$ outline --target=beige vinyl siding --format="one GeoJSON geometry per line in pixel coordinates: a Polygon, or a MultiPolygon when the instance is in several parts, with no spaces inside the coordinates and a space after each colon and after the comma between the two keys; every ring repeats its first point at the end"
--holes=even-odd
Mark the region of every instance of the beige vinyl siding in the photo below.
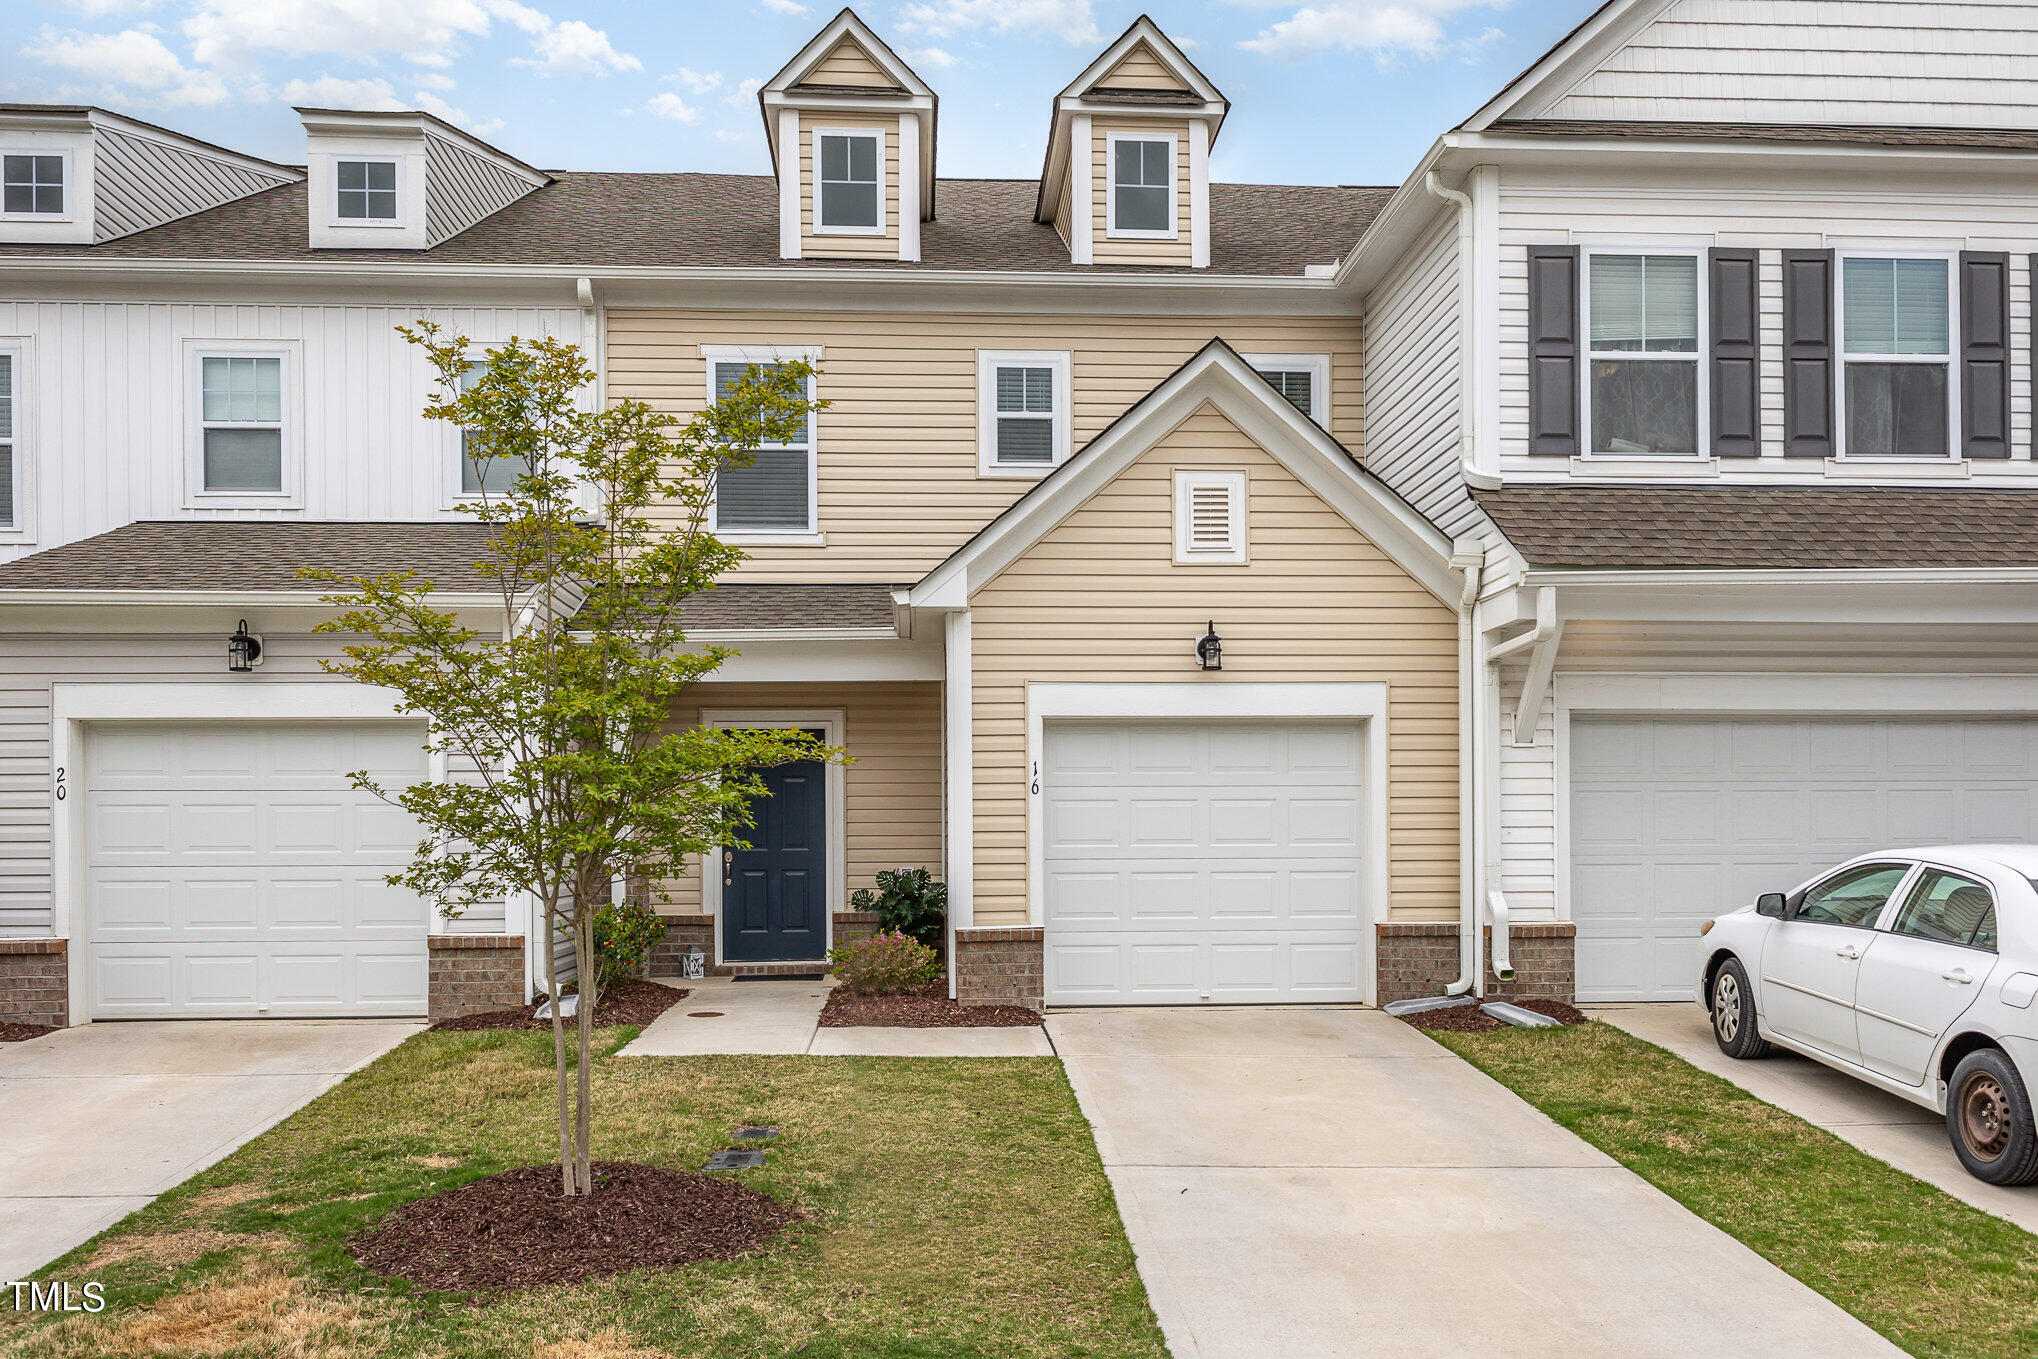
{"type": "Polygon", "coordinates": [[[800,83],[807,84],[860,86],[867,87],[893,87],[897,83],[854,38],[845,36],[805,74],[800,83]]]}
{"type": "MultiPolygon", "coordinates": [[[[832,685],[771,684],[761,685],[703,684],[688,690],[673,715],[676,723],[694,725],[702,710],[841,710],[844,715],[844,745],[855,761],[845,767],[845,858],[848,891],[869,886],[879,869],[924,866],[940,876],[942,860],[941,695],[937,682],[832,685]]],[[[666,884],[672,900],[653,903],[664,914],[694,914],[703,909],[697,861],[666,884]]]]}
{"type": "Polygon", "coordinates": [[[1177,91],[1187,91],[1187,87],[1145,42],[1139,42],[1096,84],[1101,87],[1177,91]]]}
{"type": "Polygon", "coordinates": [[[971,598],[974,744],[974,919],[980,927],[1027,924],[1026,685],[1034,681],[1229,683],[1384,680],[1389,686],[1388,749],[1389,919],[1453,918],[1458,898],[1456,688],[1457,640],[1453,613],[1218,412],[1205,405],[971,598]],[[1172,559],[1173,471],[1178,468],[1243,470],[1247,475],[1247,566],[1175,566],[1172,559]],[[1224,669],[1208,675],[1193,669],[1192,646],[1213,617],[1224,640],[1224,669]]]}
{"type": "Polygon", "coordinates": [[[702,408],[706,383],[701,344],[821,347],[819,394],[832,403],[816,417],[819,521],[826,547],[754,545],[731,579],[907,584],[922,577],[1035,483],[1027,477],[980,477],[977,452],[978,350],[1070,351],[1073,448],[1078,449],[1218,335],[1243,352],[1329,353],[1331,360],[1329,431],[1356,451],[1360,438],[1360,326],[1357,318],[1159,317],[1057,314],[1017,315],[613,309],[606,314],[608,390],[612,397],[641,399],[682,419],[702,408]]]}
{"type": "Polygon", "coordinates": [[[1065,245],[1073,245],[1072,230],[1074,167],[1072,163],[1065,168],[1062,180],[1061,189],[1053,219],[1055,229],[1065,245]]]}
{"type": "Polygon", "coordinates": [[[899,247],[899,119],[897,115],[812,111],[802,111],[800,141],[802,255],[812,258],[898,259],[899,247]],[[883,133],[884,235],[829,234],[816,232],[818,188],[818,161],[815,136],[816,129],[857,129],[875,128],[883,133]]]}
{"type": "Polygon", "coordinates": [[[1190,174],[1189,126],[1186,120],[1114,119],[1092,117],[1092,259],[1095,264],[1171,265],[1187,266],[1191,263],[1190,174]],[[1111,133],[1170,135],[1175,138],[1175,239],[1136,239],[1113,238],[1108,235],[1110,179],[1109,140],[1111,133]]]}

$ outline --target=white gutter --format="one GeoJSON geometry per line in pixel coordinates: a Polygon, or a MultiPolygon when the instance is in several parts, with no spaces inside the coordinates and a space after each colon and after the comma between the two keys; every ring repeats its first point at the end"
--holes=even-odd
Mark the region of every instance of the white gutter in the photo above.
{"type": "Polygon", "coordinates": [[[1444,992],[1451,996],[1463,995],[1477,984],[1479,977],[1478,899],[1480,870],[1475,824],[1479,805],[1477,747],[1474,739],[1476,693],[1479,671],[1474,613],[1481,585],[1485,551],[1483,543],[1474,537],[1455,540],[1450,565],[1464,574],[1459,601],[1459,727],[1460,734],[1459,797],[1461,902],[1460,913],[1460,975],[1444,992]]]}

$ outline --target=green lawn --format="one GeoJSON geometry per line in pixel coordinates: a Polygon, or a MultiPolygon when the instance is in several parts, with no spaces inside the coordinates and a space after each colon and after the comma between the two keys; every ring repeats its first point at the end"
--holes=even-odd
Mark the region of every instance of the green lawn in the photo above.
{"type": "MultiPolygon", "coordinates": [[[[481,1306],[366,1275],[345,1251],[345,1239],[405,1201],[510,1167],[555,1161],[549,1035],[497,1032],[419,1035],[273,1130],[39,1276],[104,1281],[112,1306],[100,1316],[25,1320],[0,1310],[0,1356],[274,1356],[278,1359],[469,1359],[639,1359],[802,1355],[804,1359],[1165,1356],[1087,1124],[1053,1059],[961,1060],[784,1057],[600,1058],[595,1156],[694,1169],[742,1122],[778,1124],[765,1167],[743,1179],[811,1213],[759,1257],[517,1294],[481,1306]]],[[[629,1031],[603,1033],[613,1051],[629,1031]]]]}
{"type": "Polygon", "coordinates": [[[1816,1127],[1605,1023],[1563,1029],[1430,1034],[1553,1118],[1915,1355],[1969,1359],[2029,1359],[2038,1353],[2038,1239],[1876,1159],[1816,1127]]]}

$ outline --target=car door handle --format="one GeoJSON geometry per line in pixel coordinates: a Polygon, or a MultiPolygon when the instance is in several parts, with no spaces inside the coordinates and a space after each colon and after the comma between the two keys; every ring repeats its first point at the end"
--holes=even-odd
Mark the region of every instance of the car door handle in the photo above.
{"type": "Polygon", "coordinates": [[[1852,960],[1858,960],[1861,956],[1861,952],[1857,946],[1849,944],[1836,950],[1836,956],[1852,960]]]}
{"type": "Polygon", "coordinates": [[[1963,969],[1956,968],[1941,974],[1943,980],[1963,985],[1972,984],[1974,978],[1963,969]]]}

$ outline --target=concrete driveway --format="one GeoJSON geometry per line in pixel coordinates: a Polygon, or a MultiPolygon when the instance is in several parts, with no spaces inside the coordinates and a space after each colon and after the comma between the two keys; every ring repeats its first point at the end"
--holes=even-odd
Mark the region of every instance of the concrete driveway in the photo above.
{"type": "Polygon", "coordinates": [[[22,1278],[218,1160],[424,1027],[408,1021],[268,1022],[111,1022],[69,1029],[23,1044],[0,1046],[0,1127],[7,1129],[7,1156],[0,1160],[0,1281],[22,1278]]]}
{"type": "Polygon", "coordinates": [[[1145,1280],[1175,1359],[1263,1359],[1268,1355],[1427,1359],[1494,1355],[1624,1359],[1701,1354],[1787,1354],[1813,1359],[1901,1354],[1867,1327],[1680,1206],[1430,1040],[1376,1010],[1267,1008],[1074,1011],[1050,1016],[1048,1027],[1094,1130],[1145,1280]]]}
{"type": "Polygon", "coordinates": [[[2038,1235],[2038,1185],[2010,1188],[1986,1184],[1968,1174],[1955,1157],[1941,1116],[1797,1054],[1775,1047],[1765,1059],[1742,1061],[1729,1058],[1717,1048],[1705,1009],[1692,1002],[1595,1006],[1589,1010],[1595,1016],[1739,1086],[1759,1098],[1831,1132],[1865,1152],[1976,1207],[2038,1235]]]}

